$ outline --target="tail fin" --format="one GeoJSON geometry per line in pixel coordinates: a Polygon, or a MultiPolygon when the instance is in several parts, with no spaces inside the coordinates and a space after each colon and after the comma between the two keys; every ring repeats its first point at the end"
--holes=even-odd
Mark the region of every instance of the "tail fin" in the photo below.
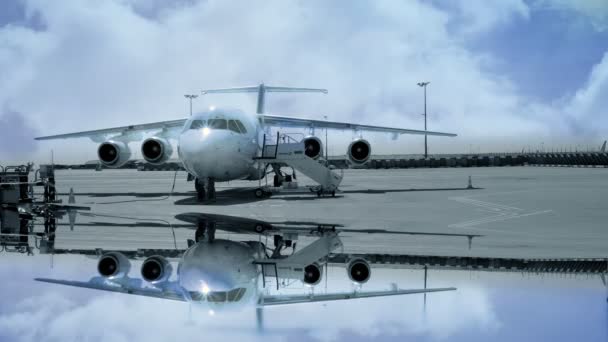
{"type": "Polygon", "coordinates": [[[267,86],[262,83],[257,86],[214,89],[202,90],[203,95],[207,94],[220,93],[252,93],[257,92],[258,96],[257,101],[257,108],[256,113],[261,114],[264,112],[265,102],[265,92],[307,92],[322,93],[327,94],[327,89],[307,88],[281,87],[277,86],[267,86]]]}
{"type": "Polygon", "coordinates": [[[607,142],[606,139],[603,143],[603,144],[600,149],[600,152],[604,153],[606,152],[606,148],[607,142]]]}

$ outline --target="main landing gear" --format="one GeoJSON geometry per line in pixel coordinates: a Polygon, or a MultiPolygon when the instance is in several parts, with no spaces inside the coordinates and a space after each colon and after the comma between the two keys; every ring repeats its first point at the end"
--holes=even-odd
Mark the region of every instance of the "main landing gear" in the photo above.
{"type": "Polygon", "coordinates": [[[209,177],[204,179],[195,179],[195,188],[197,192],[197,198],[199,202],[204,202],[215,201],[216,198],[215,181],[213,178],[209,177]]]}

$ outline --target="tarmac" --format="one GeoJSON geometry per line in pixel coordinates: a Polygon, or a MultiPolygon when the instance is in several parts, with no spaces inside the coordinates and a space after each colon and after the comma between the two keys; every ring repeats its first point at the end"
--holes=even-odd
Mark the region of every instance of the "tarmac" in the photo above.
{"type": "MultiPolygon", "coordinates": [[[[199,212],[246,217],[269,221],[312,221],[328,224],[341,224],[350,229],[384,229],[398,231],[469,234],[483,235],[473,239],[470,250],[466,237],[421,236],[354,233],[343,234],[344,253],[367,253],[508,258],[608,258],[608,168],[515,167],[344,170],[344,180],[336,197],[319,197],[305,189],[301,192],[278,194],[266,199],[256,199],[253,193],[259,182],[241,181],[216,184],[217,200],[213,203],[202,204],[197,202],[193,182],[186,182],[186,172],[141,172],[134,170],[57,170],[56,175],[58,191],[65,203],[70,188],[74,189],[77,204],[90,206],[94,216],[79,215],[73,232],[66,221],[60,221],[56,243],[56,248],[88,248],[121,249],[186,247],[186,239],[193,237],[192,227],[174,217],[179,213],[199,212]],[[132,225],[138,223],[136,227],[110,226],[101,223],[132,225]],[[474,189],[467,189],[470,175],[474,189]]],[[[218,232],[218,236],[245,240],[260,239],[259,235],[237,235],[218,232]]],[[[313,185],[312,181],[298,175],[299,185],[313,185]]],[[[307,239],[302,236],[300,242],[305,244],[307,239]]]]}

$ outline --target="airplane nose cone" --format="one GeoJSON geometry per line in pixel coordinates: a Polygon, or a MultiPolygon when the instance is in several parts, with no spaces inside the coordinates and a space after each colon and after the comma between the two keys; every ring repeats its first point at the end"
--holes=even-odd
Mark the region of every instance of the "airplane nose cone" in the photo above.
{"type": "Polygon", "coordinates": [[[235,248],[242,253],[242,247],[217,240],[212,243],[198,244],[187,251],[184,255],[179,271],[179,281],[181,286],[189,291],[207,292],[208,291],[228,291],[236,287],[238,280],[240,262],[234,260],[234,254],[235,248]]]}
{"type": "Polygon", "coordinates": [[[186,131],[179,137],[179,156],[185,168],[191,173],[199,178],[211,177],[218,178],[222,178],[229,167],[228,163],[231,156],[229,155],[230,139],[230,132],[223,130],[211,130],[207,128],[186,131]]]}

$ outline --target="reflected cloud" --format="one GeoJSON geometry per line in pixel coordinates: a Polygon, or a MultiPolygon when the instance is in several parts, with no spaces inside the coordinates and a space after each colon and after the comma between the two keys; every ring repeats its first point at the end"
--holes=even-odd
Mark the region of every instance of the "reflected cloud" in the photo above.
{"type": "MultiPolygon", "coordinates": [[[[182,303],[61,287],[33,282],[32,277],[49,275],[71,279],[84,279],[92,275],[96,261],[78,256],[56,256],[51,270],[48,256],[24,256],[4,255],[0,273],[16,275],[0,285],[1,293],[11,293],[9,300],[0,304],[0,340],[29,341],[39,340],[56,341],[84,340],[105,341],[199,340],[204,332],[205,339],[250,340],[317,340],[321,341],[348,340],[399,340],[410,337],[422,340],[448,340],[464,338],[482,340],[498,337],[555,336],[547,327],[558,327],[568,336],[584,330],[594,341],[606,337],[606,314],[605,291],[598,278],[563,278],[555,276],[535,277],[512,273],[461,271],[430,271],[428,287],[457,286],[456,292],[428,294],[425,313],[422,295],[357,300],[265,308],[264,314],[266,323],[264,337],[256,333],[254,308],[232,313],[216,313],[211,317],[207,311],[182,303]],[[530,327],[529,335],[519,333],[515,323],[530,327]],[[585,319],[588,324],[579,326],[581,310],[586,312],[585,319]],[[560,327],[556,318],[573,321],[560,327]]],[[[402,288],[420,288],[423,282],[423,270],[375,267],[373,278],[363,289],[385,289],[394,281],[402,288]]],[[[333,267],[328,271],[327,292],[352,289],[343,268],[333,267]]],[[[305,292],[309,289],[298,284],[282,291],[286,293],[305,292]]],[[[326,291],[323,282],[313,290],[318,293],[326,291]]]]}

